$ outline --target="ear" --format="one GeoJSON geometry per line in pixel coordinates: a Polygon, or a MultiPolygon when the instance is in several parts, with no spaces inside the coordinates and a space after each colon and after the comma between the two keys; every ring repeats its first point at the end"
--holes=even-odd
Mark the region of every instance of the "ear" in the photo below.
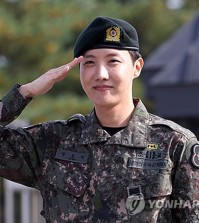
{"type": "Polygon", "coordinates": [[[142,58],[141,57],[137,59],[134,63],[135,72],[134,73],[134,78],[137,78],[139,76],[144,65],[144,62],[142,58]]]}

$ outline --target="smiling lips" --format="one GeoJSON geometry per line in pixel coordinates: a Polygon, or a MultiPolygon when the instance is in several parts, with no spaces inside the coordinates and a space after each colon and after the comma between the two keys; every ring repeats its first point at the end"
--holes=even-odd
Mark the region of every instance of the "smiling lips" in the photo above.
{"type": "Polygon", "coordinates": [[[95,90],[100,91],[104,91],[112,89],[114,87],[107,85],[97,85],[93,87],[95,90]]]}

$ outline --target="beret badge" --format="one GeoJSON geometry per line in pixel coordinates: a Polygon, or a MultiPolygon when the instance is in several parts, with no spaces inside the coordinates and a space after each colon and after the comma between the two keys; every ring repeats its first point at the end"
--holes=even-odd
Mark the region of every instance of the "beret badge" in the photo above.
{"type": "Polygon", "coordinates": [[[120,28],[116,26],[113,26],[107,29],[106,30],[106,36],[105,41],[118,42],[122,41],[121,40],[121,32],[120,28]]]}

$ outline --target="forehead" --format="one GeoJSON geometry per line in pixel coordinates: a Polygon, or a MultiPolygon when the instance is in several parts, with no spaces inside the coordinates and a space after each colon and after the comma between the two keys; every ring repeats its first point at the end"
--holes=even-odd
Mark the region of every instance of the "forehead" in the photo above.
{"type": "Polygon", "coordinates": [[[98,57],[102,56],[104,57],[113,56],[128,57],[130,56],[129,51],[125,50],[121,50],[109,48],[100,48],[96,49],[92,49],[85,52],[84,56],[85,58],[92,57],[98,57]]]}

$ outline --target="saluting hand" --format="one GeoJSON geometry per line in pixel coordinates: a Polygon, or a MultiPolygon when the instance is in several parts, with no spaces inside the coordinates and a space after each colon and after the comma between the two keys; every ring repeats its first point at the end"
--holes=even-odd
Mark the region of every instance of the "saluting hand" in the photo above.
{"type": "Polygon", "coordinates": [[[81,57],[75,58],[70,62],[69,63],[64,65],[50,70],[45,73],[38,78],[31,82],[21,86],[19,90],[22,95],[26,98],[32,98],[32,97],[44,94],[50,90],[53,86],[56,83],[64,79],[67,75],[70,70],[82,61],[83,57],[84,56],[79,56],[81,57]]]}

